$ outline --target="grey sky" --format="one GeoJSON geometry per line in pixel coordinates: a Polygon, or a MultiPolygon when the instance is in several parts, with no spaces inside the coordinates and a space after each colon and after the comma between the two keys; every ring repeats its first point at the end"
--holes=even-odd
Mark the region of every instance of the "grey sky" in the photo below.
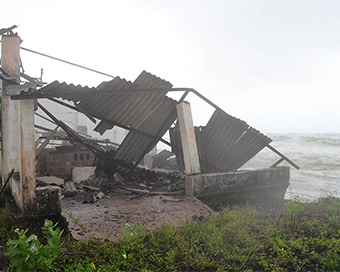
{"type": "MultiPolygon", "coordinates": [[[[17,30],[23,41],[22,46],[61,58],[133,81],[143,69],[173,83],[175,87],[192,87],[213,101],[230,114],[242,119],[263,132],[301,132],[340,133],[339,81],[340,67],[340,1],[225,1],[208,0],[174,1],[61,1],[7,1],[2,4],[1,28],[16,24],[20,26],[17,30]]],[[[44,68],[44,80],[48,82],[55,80],[84,85],[95,86],[110,79],[22,51],[22,59],[26,72],[33,76],[39,76],[40,68],[44,68]]],[[[199,103],[192,101],[196,124],[205,124],[210,112],[199,103]]]]}

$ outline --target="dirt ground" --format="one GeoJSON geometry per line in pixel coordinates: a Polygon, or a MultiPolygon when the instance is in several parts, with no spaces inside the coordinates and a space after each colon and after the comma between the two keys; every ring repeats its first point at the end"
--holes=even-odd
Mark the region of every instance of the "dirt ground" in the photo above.
{"type": "Polygon", "coordinates": [[[123,223],[136,224],[138,221],[145,229],[146,233],[157,229],[166,224],[184,225],[189,220],[196,218],[208,218],[213,211],[206,205],[194,197],[182,196],[177,195],[173,196],[149,195],[133,199],[132,195],[125,195],[109,192],[105,196],[94,203],[84,203],[75,197],[66,197],[62,199],[62,214],[69,223],[69,229],[75,239],[84,239],[92,237],[114,241],[120,240],[122,227],[123,223]]]}

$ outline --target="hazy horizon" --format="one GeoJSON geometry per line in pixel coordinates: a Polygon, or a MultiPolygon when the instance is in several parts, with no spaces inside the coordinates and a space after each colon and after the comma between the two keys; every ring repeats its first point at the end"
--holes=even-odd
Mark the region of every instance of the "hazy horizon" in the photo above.
{"type": "MultiPolygon", "coordinates": [[[[249,125],[265,133],[340,133],[340,108],[338,104],[340,97],[339,87],[340,59],[340,1],[271,1],[267,0],[251,1],[242,0],[182,1],[131,0],[123,1],[63,1],[53,2],[20,0],[2,3],[2,10],[11,11],[15,2],[15,17],[12,12],[3,12],[1,27],[20,26],[15,30],[23,40],[21,46],[133,81],[143,69],[170,82],[176,87],[191,87],[201,93],[231,115],[246,121],[249,125]]],[[[96,86],[110,78],[54,61],[22,50],[22,62],[27,74],[34,77],[40,77],[40,68],[44,69],[43,80],[48,83],[56,80],[69,83],[92,86],[96,86]]],[[[205,124],[210,117],[198,102],[198,110],[193,111],[196,124],[205,124]]]]}

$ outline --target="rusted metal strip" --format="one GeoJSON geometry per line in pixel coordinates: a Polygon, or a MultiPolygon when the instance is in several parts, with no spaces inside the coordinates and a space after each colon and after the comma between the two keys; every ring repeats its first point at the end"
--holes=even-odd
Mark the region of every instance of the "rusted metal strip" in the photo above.
{"type": "Polygon", "coordinates": [[[53,137],[56,133],[59,127],[58,125],[53,131],[51,131],[45,140],[40,146],[38,149],[37,149],[35,158],[37,159],[39,155],[44,149],[48,144],[53,137]]]}
{"type": "Polygon", "coordinates": [[[281,157],[278,161],[271,166],[269,167],[272,168],[273,168],[280,164],[283,160],[284,161],[285,160],[281,157]]]}
{"type": "Polygon", "coordinates": [[[52,130],[48,128],[42,127],[44,126],[35,125],[35,129],[36,128],[49,132],[53,131],[52,130]]]}
{"type": "MultiPolygon", "coordinates": [[[[157,88],[143,89],[139,89],[133,88],[135,89],[128,89],[120,90],[122,89],[114,90],[116,89],[105,90],[101,90],[99,94],[110,93],[114,92],[115,93],[130,93],[147,92],[145,93],[151,92],[149,93],[155,92],[155,93],[159,92],[163,93],[172,92],[178,92],[189,91],[192,89],[188,88],[157,88]]],[[[14,100],[21,100],[37,98],[49,98],[57,96],[53,93],[23,93],[25,94],[12,95],[11,99],[14,100]]],[[[82,91],[82,95],[96,94],[96,88],[91,88],[91,89],[84,91],[82,91]]],[[[63,92],[64,91],[58,91],[57,95],[66,98],[69,93],[67,91],[63,92]]],[[[49,85],[46,86],[42,88],[42,89],[49,86],[49,85]]]]}
{"type": "Polygon", "coordinates": [[[182,96],[179,101],[179,103],[183,102],[186,97],[189,93],[189,90],[186,90],[184,94],[182,96]]]}
{"type": "Polygon", "coordinates": [[[110,152],[105,152],[105,151],[102,146],[91,143],[87,141],[85,141],[75,132],[64,123],[65,122],[60,121],[44,107],[39,103],[38,104],[38,105],[49,117],[67,133],[69,137],[73,139],[76,142],[85,146],[90,150],[103,161],[115,166],[117,169],[121,167],[121,171],[129,171],[131,175],[133,175],[136,179],[140,179],[139,178],[133,171],[134,168],[133,165],[125,162],[114,159],[113,158],[110,154],[110,152]]]}
{"type": "Polygon", "coordinates": [[[113,78],[115,78],[115,76],[110,75],[106,73],[101,72],[87,67],[80,65],[58,58],[45,54],[29,49],[22,47],[20,47],[20,49],[33,53],[46,57],[62,62],[78,67],[93,72],[103,75],[113,78]]]}
{"type": "Polygon", "coordinates": [[[2,35],[8,33],[12,35],[13,33],[13,29],[17,28],[17,25],[14,25],[8,28],[1,28],[0,31],[0,35],[2,35]]]}
{"type": "Polygon", "coordinates": [[[3,192],[5,188],[13,174],[15,170],[14,168],[13,168],[5,182],[1,190],[0,195],[0,197],[3,192]]]}
{"type": "Polygon", "coordinates": [[[270,149],[275,153],[285,160],[298,170],[301,168],[293,162],[277,150],[275,148],[268,144],[267,147],[270,149]]]}
{"type": "Polygon", "coordinates": [[[56,124],[55,122],[47,118],[40,114],[35,112],[35,116],[36,115],[45,120],[51,123],[56,124]]]}
{"type": "Polygon", "coordinates": [[[85,110],[77,106],[78,105],[74,106],[70,105],[66,103],[53,98],[50,98],[48,99],[54,102],[69,108],[82,113],[89,118],[92,122],[96,124],[96,120],[85,110]]]}

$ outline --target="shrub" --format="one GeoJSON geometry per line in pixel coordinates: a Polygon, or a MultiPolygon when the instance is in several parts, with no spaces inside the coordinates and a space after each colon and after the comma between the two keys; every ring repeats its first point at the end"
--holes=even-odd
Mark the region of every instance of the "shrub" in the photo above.
{"type": "Polygon", "coordinates": [[[15,229],[15,232],[19,235],[18,239],[9,240],[7,244],[9,247],[6,254],[12,257],[11,264],[19,271],[37,271],[35,270],[49,271],[53,268],[53,264],[54,260],[58,257],[60,249],[62,245],[61,239],[62,231],[58,228],[54,229],[57,224],[53,225],[52,221],[46,219],[43,227],[41,228],[43,233],[47,236],[47,245],[42,245],[37,236],[33,234],[28,237],[27,236],[28,229],[24,230],[15,229]]]}

